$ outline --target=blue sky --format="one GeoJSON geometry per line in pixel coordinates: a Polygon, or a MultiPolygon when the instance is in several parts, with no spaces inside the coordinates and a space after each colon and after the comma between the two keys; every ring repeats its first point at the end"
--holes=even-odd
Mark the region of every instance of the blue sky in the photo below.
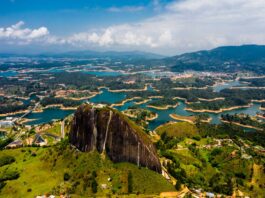
{"type": "MultiPolygon", "coordinates": [[[[56,34],[63,35],[79,31],[84,31],[90,28],[97,28],[116,24],[132,22],[156,15],[153,1],[147,0],[125,0],[127,1],[119,0],[1,0],[0,14],[1,12],[0,24],[3,26],[8,26],[16,23],[19,21],[23,21],[32,27],[41,25],[45,26],[56,34]]],[[[170,1],[162,1],[159,3],[165,3],[170,1]]]]}
{"type": "Polygon", "coordinates": [[[0,13],[0,52],[33,52],[54,51],[91,50],[119,50],[117,51],[140,50],[170,55],[203,49],[209,49],[223,45],[260,44],[265,44],[265,4],[263,0],[155,0],[1,0],[0,13]]]}

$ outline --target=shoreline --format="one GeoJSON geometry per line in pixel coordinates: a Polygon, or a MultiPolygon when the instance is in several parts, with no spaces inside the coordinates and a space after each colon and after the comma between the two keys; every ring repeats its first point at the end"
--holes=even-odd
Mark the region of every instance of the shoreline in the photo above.
{"type": "MultiPolygon", "coordinates": [[[[152,121],[158,118],[158,114],[156,112],[155,115],[149,118],[147,117],[146,116],[145,121],[152,121]]],[[[131,118],[136,118],[136,116],[128,113],[125,113],[123,110],[122,112],[123,114],[131,118]]]]}
{"type": "Polygon", "coordinates": [[[29,122],[37,120],[38,119],[31,119],[23,118],[22,121],[18,122],[22,124],[29,122]]]}
{"type": "Polygon", "coordinates": [[[147,118],[146,117],[146,121],[152,121],[158,118],[158,114],[156,112],[155,115],[153,117],[147,118]]]}
{"type": "Polygon", "coordinates": [[[245,79],[254,79],[265,78],[265,76],[253,76],[251,77],[243,77],[239,78],[244,80],[245,79]]]}
{"type": "Polygon", "coordinates": [[[110,107],[121,106],[122,106],[127,102],[137,99],[141,99],[141,97],[134,97],[132,98],[126,99],[120,102],[120,103],[113,104],[112,103],[110,107]]]}
{"type": "Polygon", "coordinates": [[[174,105],[159,106],[147,105],[147,107],[159,110],[167,110],[168,109],[177,107],[179,104],[178,103],[174,105]]]}
{"type": "Polygon", "coordinates": [[[251,102],[258,103],[265,103],[265,99],[261,100],[251,100],[251,102]]]}
{"type": "Polygon", "coordinates": [[[165,97],[163,96],[150,96],[147,98],[152,99],[161,99],[165,97]]]}
{"type": "Polygon", "coordinates": [[[203,101],[210,102],[221,100],[225,100],[225,98],[223,97],[219,97],[211,99],[198,98],[199,101],[203,101]]]}
{"type": "Polygon", "coordinates": [[[143,91],[147,91],[148,87],[147,83],[146,85],[145,83],[145,87],[141,89],[124,89],[116,90],[112,90],[108,88],[107,88],[109,92],[115,92],[113,93],[122,92],[132,92],[143,91]]]}
{"type": "MultiPolygon", "coordinates": [[[[119,106],[123,106],[126,102],[132,101],[136,99],[143,99],[142,97],[137,96],[135,97],[126,99],[120,102],[121,103],[112,104],[111,107],[119,106]]],[[[138,105],[147,103],[148,102],[152,100],[150,99],[157,98],[165,98],[162,96],[152,96],[148,97],[148,99],[145,99],[141,101],[137,102],[134,102],[134,104],[138,105]]]]}
{"type": "Polygon", "coordinates": [[[193,116],[186,116],[184,117],[185,116],[180,116],[176,114],[171,114],[169,115],[172,119],[180,121],[188,122],[192,124],[194,124],[195,119],[194,122],[192,118],[196,118],[193,116]],[[189,119],[188,117],[189,117],[191,118],[189,119]]]}
{"type": "Polygon", "coordinates": [[[236,86],[238,87],[234,86],[236,87],[231,87],[228,89],[265,89],[265,87],[249,87],[251,86],[244,87],[240,87],[236,86]]]}
{"type": "Polygon", "coordinates": [[[152,100],[150,99],[145,99],[145,100],[137,102],[133,102],[137,105],[139,105],[144,104],[152,100]]]}
{"type": "Polygon", "coordinates": [[[236,110],[234,109],[239,109],[248,108],[252,106],[252,104],[248,104],[250,105],[240,106],[236,106],[228,108],[222,108],[218,110],[211,110],[205,109],[197,110],[189,108],[185,108],[184,110],[192,112],[201,113],[217,113],[215,114],[222,113],[227,111],[236,110]]]}
{"type": "Polygon", "coordinates": [[[256,117],[263,119],[265,119],[265,117],[261,115],[257,114],[256,117]]]}
{"type": "MultiPolygon", "coordinates": [[[[195,120],[196,122],[196,117],[194,116],[183,116],[175,114],[171,114],[169,115],[172,119],[180,121],[188,122],[192,124],[194,124],[195,120]]],[[[210,116],[207,120],[201,120],[201,122],[204,122],[209,123],[213,120],[212,119],[210,116]]]]}
{"type": "Polygon", "coordinates": [[[197,102],[188,102],[186,98],[178,97],[174,97],[173,100],[179,100],[184,101],[185,104],[192,104],[197,102]]]}
{"type": "Polygon", "coordinates": [[[204,86],[206,87],[175,87],[171,89],[178,90],[190,90],[195,89],[200,90],[204,90],[210,87],[208,86],[204,86]]]}
{"type": "Polygon", "coordinates": [[[96,96],[98,96],[96,95],[103,93],[100,91],[98,92],[94,92],[92,95],[84,97],[79,98],[69,97],[57,95],[56,94],[55,98],[61,98],[65,99],[78,101],[90,99],[96,96]]]}
{"type": "Polygon", "coordinates": [[[261,131],[264,129],[256,127],[250,125],[246,125],[235,122],[231,122],[221,119],[219,120],[224,123],[229,123],[239,126],[251,129],[253,129],[261,131]]]}
{"type": "Polygon", "coordinates": [[[54,108],[58,108],[62,110],[75,110],[79,107],[78,106],[74,107],[65,107],[61,104],[51,104],[53,105],[48,105],[44,107],[41,109],[43,111],[38,110],[38,111],[43,112],[44,109],[54,108]]]}
{"type": "Polygon", "coordinates": [[[17,111],[3,114],[0,114],[1,117],[7,117],[13,115],[19,114],[26,113],[28,112],[27,108],[26,110],[17,111]]]}

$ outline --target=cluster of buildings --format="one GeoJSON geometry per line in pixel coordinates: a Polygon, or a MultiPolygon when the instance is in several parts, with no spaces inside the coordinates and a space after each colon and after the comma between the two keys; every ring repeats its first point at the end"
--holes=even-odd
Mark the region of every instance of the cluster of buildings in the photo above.
{"type": "Polygon", "coordinates": [[[14,118],[12,117],[7,117],[6,119],[2,120],[0,120],[0,128],[5,128],[12,127],[14,124],[14,118]]]}

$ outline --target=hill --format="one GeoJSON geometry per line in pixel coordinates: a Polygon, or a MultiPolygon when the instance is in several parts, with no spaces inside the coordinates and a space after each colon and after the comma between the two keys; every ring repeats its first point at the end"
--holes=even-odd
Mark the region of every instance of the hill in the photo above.
{"type": "Polygon", "coordinates": [[[98,51],[84,50],[82,51],[73,51],[58,53],[47,53],[37,54],[9,53],[2,53],[1,52],[0,57],[4,58],[11,57],[43,57],[64,58],[104,58],[104,59],[108,58],[112,59],[128,61],[128,62],[137,60],[141,60],[160,59],[165,58],[165,56],[153,53],[148,52],[136,51],[98,51]]]}
{"type": "Polygon", "coordinates": [[[155,130],[157,133],[161,135],[165,132],[169,137],[191,137],[196,135],[197,133],[198,135],[198,130],[194,124],[191,124],[187,122],[178,122],[174,123],[168,123],[160,126],[155,130]]]}
{"type": "Polygon", "coordinates": [[[156,61],[156,63],[163,64],[171,68],[172,71],[181,72],[187,70],[203,71],[226,72],[248,71],[261,74],[265,74],[265,46],[261,45],[243,45],[241,46],[228,46],[220,47],[207,51],[205,50],[191,53],[187,53],[180,55],[175,56],[156,61]]]}
{"type": "Polygon", "coordinates": [[[135,165],[128,163],[112,163],[109,159],[105,158],[97,152],[93,152],[87,153],[78,151],[70,146],[66,140],[57,145],[47,148],[36,148],[32,147],[8,150],[0,151],[0,158],[1,162],[5,159],[15,159],[7,161],[6,165],[1,164],[0,171],[0,197],[10,198],[15,196],[18,197],[35,197],[38,195],[55,195],[66,194],[72,197],[90,197],[95,196],[100,197],[104,197],[108,195],[118,195],[131,193],[136,194],[158,195],[162,191],[173,191],[174,187],[161,175],[145,168],[139,168],[135,165]]]}
{"type": "Polygon", "coordinates": [[[150,169],[161,173],[161,165],[155,148],[148,136],[144,131],[127,117],[118,111],[108,107],[97,107],[92,105],[82,104],[77,110],[73,119],[72,127],[69,135],[71,144],[77,147],[79,150],[87,152],[95,150],[101,153],[106,153],[113,162],[130,162],[150,169]]]}

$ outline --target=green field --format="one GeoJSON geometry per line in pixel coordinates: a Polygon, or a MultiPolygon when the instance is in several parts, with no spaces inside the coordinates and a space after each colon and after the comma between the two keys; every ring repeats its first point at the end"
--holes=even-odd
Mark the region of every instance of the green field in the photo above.
{"type": "Polygon", "coordinates": [[[37,195],[51,194],[56,195],[65,194],[69,194],[73,197],[88,197],[93,195],[104,196],[114,194],[119,195],[123,194],[128,196],[128,175],[131,171],[132,178],[130,182],[131,187],[130,194],[138,194],[157,195],[161,192],[168,191],[174,191],[174,187],[159,174],[145,168],[139,168],[133,164],[125,163],[119,163],[115,164],[96,152],[84,153],[78,151],[67,146],[55,146],[47,148],[32,147],[1,151],[0,155],[0,159],[4,156],[13,156],[16,162],[0,167],[0,175],[2,179],[3,177],[11,172],[18,172],[20,176],[16,179],[4,181],[5,185],[0,192],[0,197],[22,197],[33,197],[37,195]],[[97,185],[97,192],[93,193],[92,191],[95,185],[97,185]],[[111,177],[110,181],[107,180],[111,177]]]}
{"type": "Polygon", "coordinates": [[[177,122],[175,123],[168,123],[161,126],[156,129],[156,132],[161,135],[162,133],[166,132],[167,135],[171,137],[191,137],[197,134],[198,134],[198,130],[195,125],[191,124],[187,122],[177,122]]]}

